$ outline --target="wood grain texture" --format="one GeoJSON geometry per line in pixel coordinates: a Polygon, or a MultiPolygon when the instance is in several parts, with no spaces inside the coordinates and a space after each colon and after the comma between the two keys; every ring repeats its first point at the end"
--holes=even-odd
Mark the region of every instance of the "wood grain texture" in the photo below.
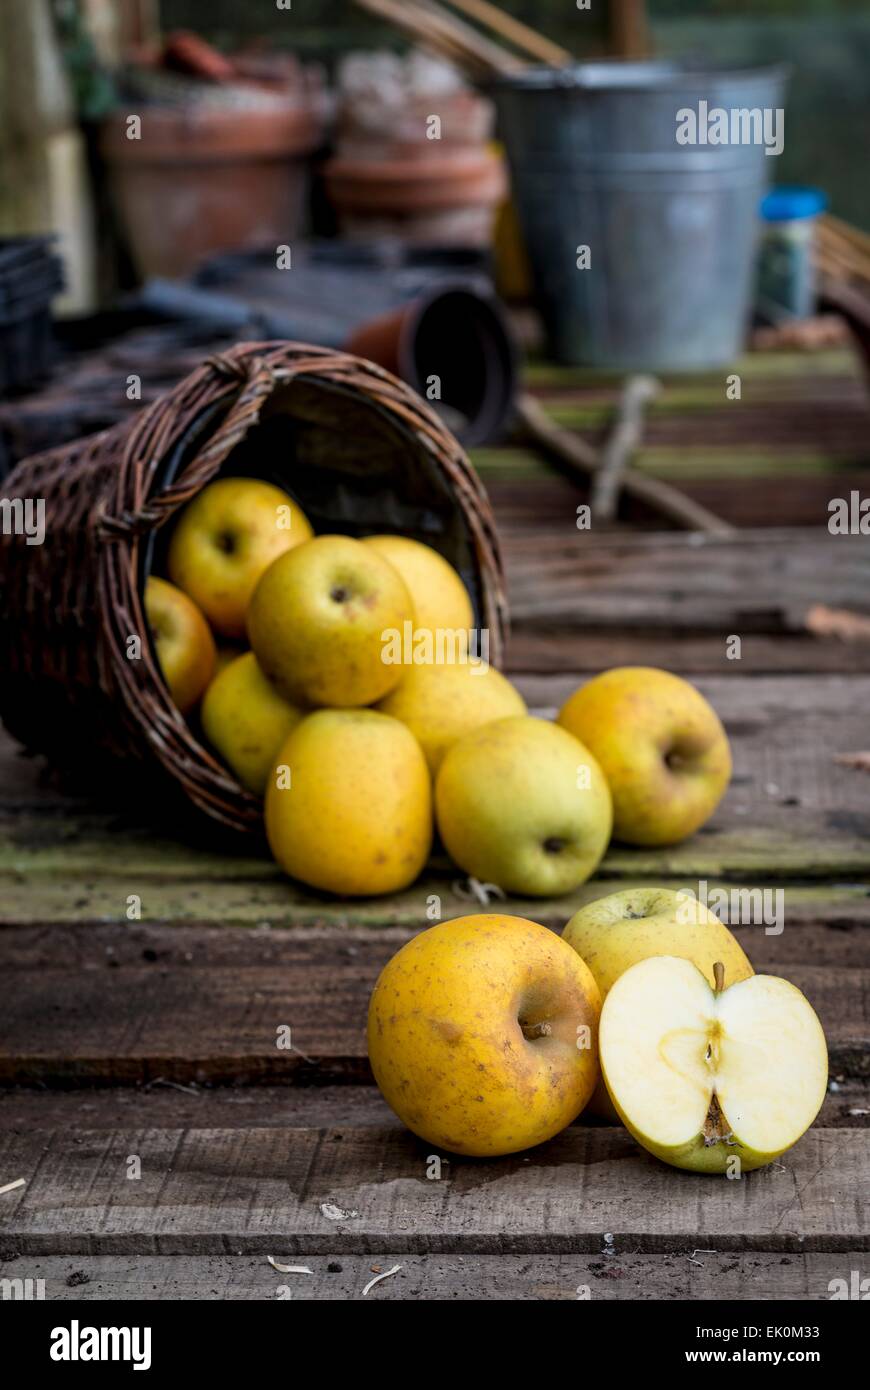
{"type": "MultiPolygon", "coordinates": [[[[723,468],[720,476],[712,476],[707,462],[698,459],[693,477],[680,477],[677,484],[682,492],[732,525],[758,531],[767,530],[773,521],[778,526],[803,529],[805,538],[809,528],[826,524],[831,496],[848,496],[852,488],[866,496],[870,490],[870,468],[842,465],[834,477],[828,472],[802,472],[799,477],[767,476],[764,471],[735,481],[723,468]]],[[[551,525],[562,535],[575,525],[576,506],[588,500],[588,490],[570,479],[548,471],[542,459],[526,450],[493,450],[482,473],[503,540],[509,545],[515,536],[528,536],[551,525]]],[[[662,530],[662,518],[637,497],[622,496],[615,531],[631,525],[633,533],[662,530]]],[[[790,467],[796,471],[796,461],[790,460],[790,467]]]]}
{"type": "MultiPolygon", "coordinates": [[[[58,929],[3,933],[0,957],[7,980],[15,981],[0,1020],[0,1085],[132,1085],[160,1079],[179,1084],[327,1084],[371,1081],[364,1033],[369,997],[380,970],[411,933],[390,931],[348,936],[330,931],[277,933],[185,932],[180,940],[172,929],[137,930],[124,948],[106,949],[109,933],[104,927],[74,943],[75,949],[57,948],[58,929]],[[292,1051],[278,1047],[279,1029],[291,1028],[292,1051]],[[17,947],[21,935],[37,937],[37,945],[17,947]]],[[[746,927],[740,934],[758,968],[782,973],[807,995],[820,1017],[828,1039],[832,1068],[848,1077],[870,1077],[870,934],[864,919],[847,948],[836,949],[847,933],[835,930],[829,945],[823,928],[802,933],[803,952],[791,941],[785,950],[759,927],[746,927]],[[843,963],[814,964],[814,942],[820,955],[843,963]]]]}
{"type": "Polygon", "coordinates": [[[738,533],[737,538],[724,540],[692,534],[594,538],[576,528],[573,513],[565,517],[564,538],[550,533],[545,547],[540,536],[516,537],[506,545],[512,621],[519,630],[534,620],[548,627],[571,627],[580,631],[635,627],[664,634],[721,632],[747,638],[753,634],[805,634],[804,615],[814,602],[861,610],[866,608],[870,553],[862,536],[829,536],[824,529],[827,512],[808,535],[786,529],[738,533]]]}
{"type": "Polygon", "coordinates": [[[439,1181],[426,1180],[432,1147],[394,1129],[316,1130],[305,1129],[96,1131],[4,1133],[0,1138],[0,1172],[27,1180],[25,1186],[3,1196],[0,1208],[0,1254],[72,1255],[417,1253],[496,1254],[600,1252],[609,1233],[617,1251],[660,1253],[712,1248],[720,1251],[849,1252],[870,1250],[870,1131],[813,1129],[773,1166],[737,1180],[680,1173],[643,1154],[623,1130],[572,1128],[538,1150],[489,1162],[453,1159],[443,1164],[439,1181]],[[141,1159],[141,1177],[128,1179],[130,1156],[141,1159]]]}
{"type": "MultiPolygon", "coordinates": [[[[300,1085],[292,1084],[224,1085],[177,1084],[160,1077],[149,1083],[136,1086],[53,1088],[0,1087],[0,1130],[55,1129],[116,1130],[170,1128],[226,1129],[322,1127],[343,1128],[373,1127],[403,1129],[374,1085],[300,1085]]],[[[816,1123],[823,1128],[861,1129],[870,1127],[870,1078],[858,1079],[836,1073],[816,1123]]],[[[586,1127],[602,1127],[602,1123],[584,1111],[574,1123],[586,1127]]]]}
{"type": "Polygon", "coordinates": [[[383,1253],[377,1256],[309,1254],[281,1259],[281,1242],[272,1253],[280,1262],[307,1266],[311,1273],[282,1274],[269,1265],[265,1255],[137,1256],[28,1256],[6,1261],[0,1269],[0,1280],[44,1279],[46,1300],[88,1302],[107,1300],[342,1301],[362,1300],[364,1287],[379,1273],[400,1266],[399,1272],[370,1289],[367,1301],[555,1301],[784,1300],[829,1300],[831,1280],[849,1278],[851,1270],[866,1268],[866,1253],[858,1251],[834,1253],[700,1252],[695,1248],[663,1255],[620,1252],[615,1255],[591,1254],[474,1255],[383,1253]]]}
{"type": "MultiPolygon", "coordinates": [[[[581,636],[571,629],[523,627],[515,627],[508,644],[506,668],[514,681],[528,674],[569,674],[576,684],[612,666],[635,665],[652,666],[663,664],[661,636],[634,631],[584,632],[581,636]]],[[[741,672],[744,676],[767,675],[795,675],[803,678],[811,666],[828,675],[870,673],[870,643],[845,642],[840,639],[752,634],[742,639],[741,672]]],[[[672,635],[667,642],[667,669],[688,679],[713,675],[733,675],[734,661],[728,657],[726,643],[721,635],[672,635]]]]}

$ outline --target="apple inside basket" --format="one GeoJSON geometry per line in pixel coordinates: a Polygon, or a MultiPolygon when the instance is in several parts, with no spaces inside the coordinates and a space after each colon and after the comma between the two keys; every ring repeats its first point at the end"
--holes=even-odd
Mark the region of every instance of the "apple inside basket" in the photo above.
{"type": "Polygon", "coordinates": [[[202,811],[239,830],[257,830],[262,822],[262,803],[211,751],[169,696],[146,617],[143,598],[150,575],[165,575],[173,526],[182,509],[218,477],[259,479],[288,493],[316,532],[357,537],[377,532],[415,537],[443,555],[458,572],[472,600],[475,626],[488,632],[490,661],[499,663],[507,614],[497,534],[485,494],[464,452],[430,408],[409,388],[375,365],[342,353],[290,343],[245,344],[209,360],[171,391],[114,430],[21,462],[5,484],[7,496],[46,498],[47,543],[23,551],[25,537],[2,536],[0,576],[7,598],[0,620],[0,714],[15,738],[58,763],[86,769],[89,780],[107,773],[129,796],[132,785],[182,793],[202,811]]]}

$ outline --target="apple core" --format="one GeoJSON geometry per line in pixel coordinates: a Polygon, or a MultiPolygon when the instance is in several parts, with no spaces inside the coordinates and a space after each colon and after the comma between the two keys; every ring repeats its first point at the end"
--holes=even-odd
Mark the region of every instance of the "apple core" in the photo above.
{"type": "Polygon", "coordinates": [[[819,1021],[803,994],[785,980],[758,974],[726,988],[721,963],[714,967],[717,988],[712,989],[697,967],[682,958],[658,956],[634,964],[613,985],[603,1005],[600,1040],[602,1069],[609,1095],[627,1128],[646,1149],[675,1166],[707,1172],[725,1172],[729,1158],[736,1155],[745,1170],[764,1165],[793,1145],[815,1119],[827,1087],[827,1050],[819,1021]]]}

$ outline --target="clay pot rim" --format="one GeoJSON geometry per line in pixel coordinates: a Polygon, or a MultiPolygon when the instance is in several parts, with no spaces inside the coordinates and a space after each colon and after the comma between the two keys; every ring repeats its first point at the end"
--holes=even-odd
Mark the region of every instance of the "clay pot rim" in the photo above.
{"type": "Polygon", "coordinates": [[[100,132],[101,151],[108,162],[126,165],[139,165],[177,163],[231,162],[243,157],[282,157],[311,153],[319,145],[325,126],[325,114],[316,102],[297,101],[268,108],[252,108],[143,106],[143,140],[129,140],[126,134],[128,113],[116,112],[105,119],[100,132]]]}
{"type": "Polygon", "coordinates": [[[508,183],[504,162],[497,154],[484,150],[475,155],[427,161],[351,161],[339,159],[328,161],[323,172],[329,196],[340,211],[372,212],[407,214],[420,211],[495,205],[507,195],[508,183]]]}
{"type": "Polygon", "coordinates": [[[435,179],[472,179],[497,169],[502,172],[504,165],[501,156],[491,150],[485,149],[462,149],[448,155],[443,154],[422,160],[418,158],[396,159],[359,159],[343,156],[332,157],[324,166],[324,177],[345,181],[399,183],[411,181],[429,181],[435,179]]]}

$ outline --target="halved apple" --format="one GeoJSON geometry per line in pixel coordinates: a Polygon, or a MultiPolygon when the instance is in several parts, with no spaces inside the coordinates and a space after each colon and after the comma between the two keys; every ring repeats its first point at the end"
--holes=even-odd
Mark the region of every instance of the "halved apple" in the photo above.
{"type": "Polygon", "coordinates": [[[646,1150],[675,1167],[702,1172],[725,1172],[734,1155],[744,1171],[764,1166],[793,1145],[813,1122],[823,1102],[827,1084],[827,1047],[819,1019],[802,993],[785,979],[760,974],[725,988],[723,966],[714,966],[717,988],[712,989],[702,973],[689,960],[659,955],[634,964],[617,980],[606,997],[600,1024],[600,1060],[608,1092],[626,1128],[646,1150]]]}

